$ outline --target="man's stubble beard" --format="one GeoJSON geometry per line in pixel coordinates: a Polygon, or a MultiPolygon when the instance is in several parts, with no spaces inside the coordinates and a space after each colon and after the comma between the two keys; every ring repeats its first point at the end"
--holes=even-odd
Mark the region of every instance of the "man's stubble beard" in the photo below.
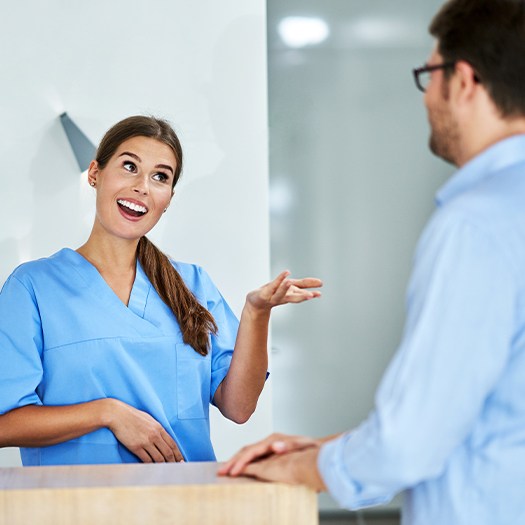
{"type": "Polygon", "coordinates": [[[428,110],[428,115],[431,131],[429,141],[429,148],[435,155],[452,164],[457,165],[458,152],[460,140],[459,128],[455,119],[451,112],[447,103],[449,99],[449,93],[448,84],[444,82],[442,92],[442,104],[438,107],[434,107],[428,110]]]}

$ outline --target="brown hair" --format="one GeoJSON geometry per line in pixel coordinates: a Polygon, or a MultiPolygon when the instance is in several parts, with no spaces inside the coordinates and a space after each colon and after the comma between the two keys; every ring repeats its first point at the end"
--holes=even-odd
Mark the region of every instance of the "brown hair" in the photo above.
{"type": "MultiPolygon", "coordinates": [[[[179,323],[184,342],[193,347],[200,355],[207,355],[209,348],[209,335],[217,333],[217,326],[213,317],[209,311],[199,303],[193,294],[187,287],[182,278],[166,255],[144,236],[139,241],[137,249],[137,258],[150,281],[160,297],[171,310],[179,323]]],[[[172,188],[178,181],[182,172],[183,160],[181,144],[176,134],[167,121],[153,117],[143,116],[133,116],[120,121],[107,131],[100,143],[96,155],[96,160],[100,168],[103,169],[121,144],[132,137],[141,136],[155,139],[169,146],[175,155],[176,163],[172,188]]]]}
{"type": "Polygon", "coordinates": [[[471,65],[503,117],[525,116],[525,29],[525,0],[450,0],[445,3],[432,21],[428,31],[438,40],[438,50],[446,62],[466,61],[471,65]]]}

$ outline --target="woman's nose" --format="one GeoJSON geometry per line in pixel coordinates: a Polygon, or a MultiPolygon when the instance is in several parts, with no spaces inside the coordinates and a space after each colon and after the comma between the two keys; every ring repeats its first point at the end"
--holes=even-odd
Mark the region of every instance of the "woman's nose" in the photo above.
{"type": "Polygon", "coordinates": [[[134,192],[146,195],[148,194],[148,181],[146,177],[138,177],[135,181],[135,183],[132,189],[134,192]]]}

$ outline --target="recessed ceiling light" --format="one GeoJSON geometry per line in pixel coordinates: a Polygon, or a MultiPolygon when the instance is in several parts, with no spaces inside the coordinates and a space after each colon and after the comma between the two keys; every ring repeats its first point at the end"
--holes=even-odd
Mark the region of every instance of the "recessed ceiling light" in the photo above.
{"type": "Polygon", "coordinates": [[[328,24],[322,19],[317,17],[286,17],[279,22],[278,31],[281,38],[286,45],[293,48],[299,48],[307,46],[317,45],[326,40],[329,35],[330,31],[328,24]]]}

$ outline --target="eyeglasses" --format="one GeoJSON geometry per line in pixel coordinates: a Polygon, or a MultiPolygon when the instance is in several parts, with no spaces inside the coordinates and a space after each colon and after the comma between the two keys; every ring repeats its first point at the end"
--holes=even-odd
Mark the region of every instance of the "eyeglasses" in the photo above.
{"type": "Polygon", "coordinates": [[[430,65],[425,65],[421,67],[413,69],[413,73],[415,82],[417,87],[420,91],[425,92],[428,86],[431,77],[430,73],[437,70],[443,69],[447,69],[455,67],[455,62],[447,62],[442,64],[430,65]]]}

